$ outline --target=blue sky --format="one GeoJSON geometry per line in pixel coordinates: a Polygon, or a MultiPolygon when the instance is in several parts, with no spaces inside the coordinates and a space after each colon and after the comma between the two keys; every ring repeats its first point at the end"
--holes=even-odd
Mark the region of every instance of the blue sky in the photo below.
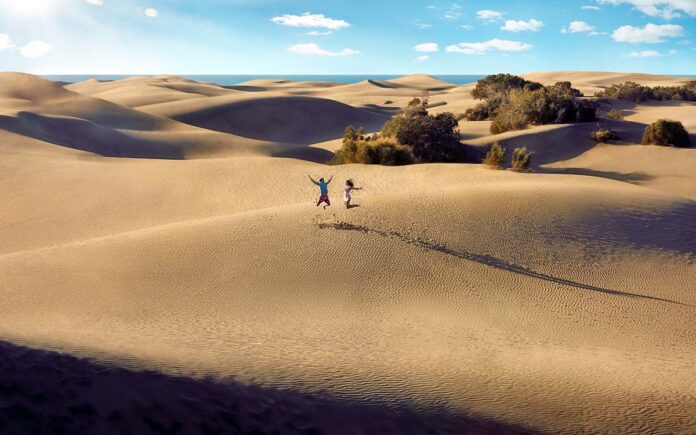
{"type": "Polygon", "coordinates": [[[329,0],[0,0],[0,70],[52,74],[397,74],[424,72],[434,74],[475,74],[577,69],[675,74],[696,74],[696,0],[505,0],[501,1],[329,0]]]}

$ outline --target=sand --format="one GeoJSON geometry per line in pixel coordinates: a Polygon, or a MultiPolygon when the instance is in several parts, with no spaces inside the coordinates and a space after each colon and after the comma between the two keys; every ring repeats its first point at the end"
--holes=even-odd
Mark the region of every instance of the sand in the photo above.
{"type": "MultiPolygon", "coordinates": [[[[477,164],[412,166],[395,168],[359,165],[325,166],[347,122],[372,129],[412,98],[427,90],[438,111],[460,111],[475,104],[469,86],[454,86],[423,75],[381,82],[351,84],[256,81],[229,88],[167,76],[59,86],[28,75],[0,74],[0,196],[5,200],[0,225],[0,340],[67,353],[134,370],[149,369],[172,375],[235,381],[221,397],[231,397],[253,384],[264,390],[253,397],[293,394],[321,397],[334,420],[322,420],[306,403],[294,398],[278,409],[299,409],[312,427],[327,429],[365,415],[349,407],[374,406],[387,426],[447,432],[456,424],[484,433],[536,431],[559,433],[687,433],[696,427],[696,323],[696,228],[695,150],[635,145],[645,124],[660,117],[681,118],[694,137],[694,103],[635,104],[624,121],[601,120],[624,134],[622,143],[598,146],[588,138],[595,125],[552,125],[490,137],[487,122],[460,122],[464,143],[481,150],[496,139],[508,147],[526,145],[536,153],[533,174],[489,170],[477,164]],[[306,176],[335,176],[330,195],[336,204],[326,210],[313,206],[317,193],[306,176]],[[364,189],[353,195],[357,208],[345,211],[339,203],[341,183],[350,176],[364,189]]],[[[549,81],[570,80],[601,87],[625,75],[605,73],[555,73],[542,76],[549,81]]],[[[635,80],[661,84],[658,76],[636,76],[635,80]]],[[[243,408],[238,418],[251,422],[243,408]]],[[[279,410],[277,422],[290,418],[279,410]]]]}

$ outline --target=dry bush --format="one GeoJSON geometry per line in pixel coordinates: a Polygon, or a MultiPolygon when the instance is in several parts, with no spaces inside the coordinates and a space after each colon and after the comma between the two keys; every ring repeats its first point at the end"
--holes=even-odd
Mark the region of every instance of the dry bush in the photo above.
{"type": "Polygon", "coordinates": [[[611,130],[605,129],[600,128],[600,129],[596,131],[591,134],[591,138],[596,141],[602,143],[607,143],[611,141],[618,140],[619,138],[617,134],[611,130]]]}
{"type": "Polygon", "coordinates": [[[484,160],[483,163],[493,169],[502,169],[505,159],[505,155],[506,149],[497,142],[493,143],[484,160]]]}
{"type": "Polygon", "coordinates": [[[513,149],[512,158],[512,170],[520,172],[526,172],[530,166],[532,157],[532,153],[528,151],[526,147],[518,148],[513,149]]]}
{"type": "Polygon", "coordinates": [[[648,126],[645,130],[641,144],[652,144],[665,146],[684,147],[689,147],[690,139],[688,133],[681,122],[672,120],[661,119],[648,126]]]}

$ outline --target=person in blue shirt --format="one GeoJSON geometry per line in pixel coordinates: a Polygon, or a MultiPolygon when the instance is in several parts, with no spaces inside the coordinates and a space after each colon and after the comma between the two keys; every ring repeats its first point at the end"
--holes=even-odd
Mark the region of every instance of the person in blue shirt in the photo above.
{"type": "Polygon", "coordinates": [[[312,177],[308,175],[309,179],[316,185],[320,187],[320,195],[316,205],[317,207],[323,203],[327,204],[323,207],[325,208],[331,205],[328,195],[328,184],[332,181],[333,175],[326,182],[323,177],[318,180],[320,181],[315,181],[312,177]]]}

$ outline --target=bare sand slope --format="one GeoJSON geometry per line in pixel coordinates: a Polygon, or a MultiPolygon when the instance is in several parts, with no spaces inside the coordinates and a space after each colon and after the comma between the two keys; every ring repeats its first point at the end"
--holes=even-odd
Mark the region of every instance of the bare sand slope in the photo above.
{"type": "Polygon", "coordinates": [[[256,93],[244,96],[209,98],[204,101],[167,103],[141,107],[141,110],[167,117],[189,124],[208,129],[261,140],[305,144],[313,143],[341,137],[347,125],[361,126],[370,131],[378,130],[388,118],[385,114],[357,108],[330,99],[300,96],[272,95],[256,93]]]}
{"type": "MultiPolygon", "coordinates": [[[[158,201],[199,213],[154,226],[147,219],[163,210],[134,208],[116,197],[108,206],[129,211],[139,228],[94,236],[77,228],[70,239],[6,252],[0,258],[1,285],[0,334],[10,340],[56,347],[117,362],[164,368],[180,373],[231,375],[240,380],[311,391],[322,390],[347,399],[369,398],[395,404],[411,401],[424,408],[440,406],[555,432],[603,431],[620,432],[685,430],[694,425],[696,398],[691,382],[696,334],[692,321],[696,300],[691,284],[696,276],[693,247],[696,234],[682,225],[696,217],[695,203],[616,181],[564,175],[528,175],[444,165],[397,168],[352,166],[335,168],[339,178],[353,177],[366,188],[356,198],[361,207],[348,211],[322,211],[311,205],[315,189],[303,179],[306,172],[327,172],[323,167],[296,161],[272,160],[284,170],[272,170],[265,158],[241,159],[234,169],[227,160],[198,160],[200,189],[171,200],[163,196],[158,201]],[[231,203],[215,210],[200,201],[202,197],[231,203]],[[227,182],[209,180],[210,174],[223,174],[227,182]]],[[[160,174],[169,180],[166,192],[193,179],[185,162],[145,161],[143,172],[160,174]]],[[[131,179],[102,169],[103,185],[131,179]]],[[[90,218],[106,227],[116,219],[106,212],[90,218]]],[[[12,231],[41,226],[41,221],[17,222],[12,231]]],[[[83,202],[99,204],[96,193],[81,196],[83,202]]]]}
{"type": "MultiPolygon", "coordinates": [[[[256,383],[272,389],[281,421],[293,409],[323,427],[316,411],[305,411],[305,392],[328,399],[318,407],[343,419],[365,416],[345,403],[374,406],[392,429],[402,424],[448,431],[453,420],[388,420],[389,409],[409,409],[421,415],[475,416],[467,421],[483,433],[520,428],[558,433],[687,433],[696,427],[696,322],[696,229],[695,150],[635,145],[645,124],[655,117],[676,117],[693,130],[690,105],[669,103],[626,106],[626,121],[599,121],[621,133],[623,143],[596,146],[588,137],[597,124],[544,126],[490,137],[487,122],[462,123],[465,142],[479,152],[496,139],[509,148],[526,145],[536,153],[536,174],[486,170],[479,165],[422,165],[396,168],[356,165],[331,167],[294,158],[269,158],[283,154],[306,159],[313,152],[325,156],[341,145],[335,136],[339,124],[382,119],[432,80],[419,76],[397,81],[398,86],[277,83],[259,80],[216,95],[168,76],[156,80],[178,83],[169,98],[186,88],[197,95],[163,101],[150,89],[153,104],[131,108],[85,94],[112,93],[126,104],[142,82],[80,85],[81,94],[26,75],[1,75],[0,80],[0,277],[0,339],[64,351],[131,368],[150,368],[175,374],[235,379],[234,388],[256,383]],[[74,142],[86,136],[90,146],[173,144],[186,151],[206,149],[206,160],[110,158],[74,142]],[[331,199],[339,203],[341,183],[350,176],[364,189],[355,193],[356,209],[315,208],[316,190],[305,175],[335,176],[331,199]],[[475,426],[481,419],[515,426],[475,426]],[[294,390],[289,396],[276,396],[276,388],[294,390]],[[188,116],[198,127],[171,119],[188,116]]],[[[466,87],[432,91],[432,96],[446,103],[435,110],[474,104],[466,87]]],[[[28,360],[9,349],[12,367],[38,367],[49,357],[28,360]]],[[[179,409],[180,402],[163,401],[164,409],[179,409]]],[[[241,408],[244,419],[257,411],[241,408]]]]}
{"type": "Polygon", "coordinates": [[[648,86],[678,86],[695,79],[686,77],[681,78],[677,77],[647,74],[635,73],[597,72],[597,71],[552,71],[548,72],[530,73],[522,75],[528,80],[536,81],[546,85],[551,85],[559,81],[570,81],[574,87],[580,90],[587,95],[593,95],[597,92],[612,85],[631,81],[648,86]]]}

